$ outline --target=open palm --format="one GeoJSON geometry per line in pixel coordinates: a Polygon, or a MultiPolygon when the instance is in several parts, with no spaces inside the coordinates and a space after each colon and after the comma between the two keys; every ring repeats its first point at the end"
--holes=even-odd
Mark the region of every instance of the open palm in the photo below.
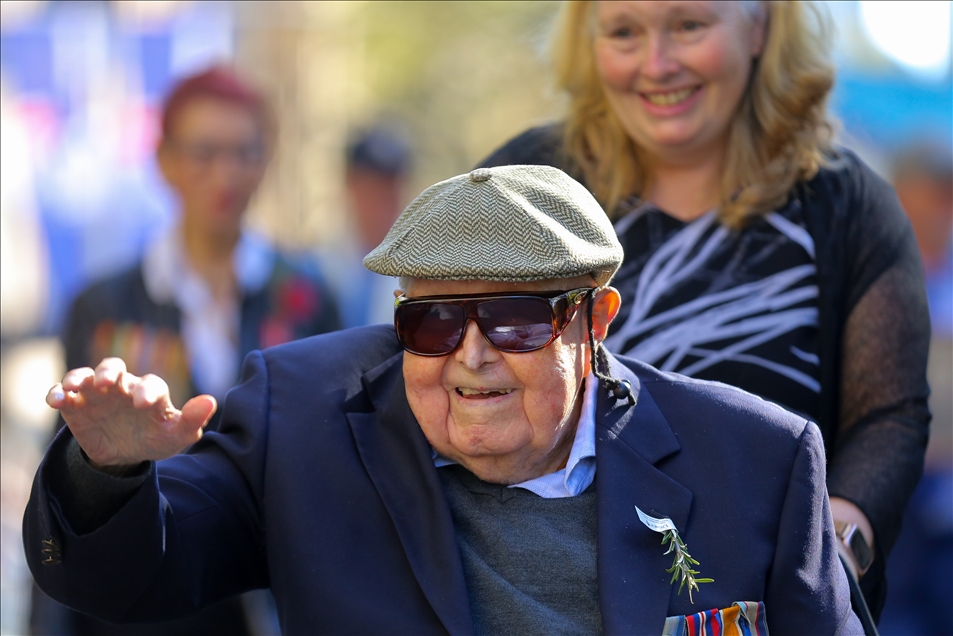
{"type": "Polygon", "coordinates": [[[143,461],[163,459],[177,454],[201,438],[204,427],[216,408],[216,399],[207,395],[198,396],[186,403],[180,411],[172,404],[165,381],[154,375],[136,376],[127,372],[124,362],[117,358],[106,358],[94,369],[86,367],[69,371],[60,383],[51,388],[46,403],[60,411],[71,432],[94,466],[101,468],[121,468],[137,465],[143,461]]]}

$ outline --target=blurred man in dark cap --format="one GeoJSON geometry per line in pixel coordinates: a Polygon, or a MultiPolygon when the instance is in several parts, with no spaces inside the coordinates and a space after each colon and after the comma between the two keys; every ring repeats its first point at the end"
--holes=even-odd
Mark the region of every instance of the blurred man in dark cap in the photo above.
{"type": "Polygon", "coordinates": [[[851,610],[846,575],[839,561],[824,479],[824,450],[816,425],[735,388],[657,371],[639,362],[611,356],[600,345],[621,301],[610,284],[623,252],[607,216],[586,189],[558,169],[543,166],[508,166],[474,171],[434,185],[412,202],[365,263],[371,271],[401,278],[393,324],[346,330],[248,355],[241,383],[227,395],[220,430],[201,436],[215,399],[202,395],[175,409],[160,378],[130,376],[118,358],[69,372],[47,397],[70,424],[49,448],[39,470],[23,527],[28,562],[40,585],[51,595],[89,612],[127,621],[186,611],[248,589],[271,586],[285,633],[488,634],[682,634],[705,621],[721,623],[726,634],[859,634],[862,628],[851,610]]]}
{"type": "Polygon", "coordinates": [[[407,202],[407,186],[412,167],[410,146],[405,136],[396,126],[379,123],[352,136],[346,151],[346,198],[349,236],[340,244],[332,247],[322,254],[324,268],[329,274],[339,301],[343,324],[348,327],[391,322],[393,317],[393,292],[397,281],[366,269],[362,263],[363,258],[381,242],[407,202]]]}

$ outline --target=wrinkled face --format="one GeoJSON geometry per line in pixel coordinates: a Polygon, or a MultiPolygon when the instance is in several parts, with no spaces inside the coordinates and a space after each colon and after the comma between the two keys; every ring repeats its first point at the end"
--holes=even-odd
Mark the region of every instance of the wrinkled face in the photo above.
{"type": "Polygon", "coordinates": [[[194,225],[211,234],[234,234],[239,230],[242,217],[263,176],[266,165],[267,154],[260,124],[254,114],[243,106],[217,99],[204,97],[194,99],[184,106],[174,122],[171,138],[164,140],[159,152],[160,166],[166,179],[179,196],[186,222],[194,225]]]}
{"type": "Polygon", "coordinates": [[[753,13],[738,2],[689,1],[599,1],[596,7],[594,50],[597,69],[609,104],[629,135],[651,160],[678,163],[688,160],[703,159],[711,153],[723,153],[727,143],[730,124],[748,82],[753,58],[761,52],[764,30],[760,5],[752,4],[753,13]]]}
{"type": "MultiPolygon", "coordinates": [[[[439,357],[424,357],[404,352],[403,371],[408,401],[427,439],[438,453],[456,461],[486,481],[512,484],[553,472],[564,465],[572,444],[582,400],[583,380],[590,370],[586,317],[584,304],[559,338],[542,350],[516,354],[499,352],[486,341],[475,324],[469,322],[462,344],[451,354],[439,357]]],[[[407,293],[411,297],[454,294],[461,295],[493,292],[567,290],[594,285],[589,276],[574,279],[525,283],[504,283],[480,281],[414,281],[407,293]]],[[[595,334],[600,341],[618,306],[618,293],[611,288],[601,291],[594,307],[595,334]]]]}

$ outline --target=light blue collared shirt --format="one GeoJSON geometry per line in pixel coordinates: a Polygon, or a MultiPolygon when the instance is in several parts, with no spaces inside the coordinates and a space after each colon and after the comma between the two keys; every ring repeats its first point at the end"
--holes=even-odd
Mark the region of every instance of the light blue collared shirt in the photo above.
{"type": "MultiPolygon", "coordinates": [[[[572,447],[565,467],[559,470],[509,487],[526,489],[544,498],[558,498],[571,497],[581,494],[592,484],[596,471],[595,448],[595,412],[599,382],[591,373],[585,379],[585,387],[580,415],[572,447]]],[[[437,468],[457,463],[434,453],[434,463],[437,468]]]]}

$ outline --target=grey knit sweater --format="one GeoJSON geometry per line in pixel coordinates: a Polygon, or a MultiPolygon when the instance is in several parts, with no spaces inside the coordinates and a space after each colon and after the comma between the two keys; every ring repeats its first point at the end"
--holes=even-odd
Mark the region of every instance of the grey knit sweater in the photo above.
{"type": "Polygon", "coordinates": [[[577,497],[546,499],[526,490],[484,482],[460,466],[447,466],[438,470],[451,511],[466,579],[476,635],[507,635],[602,634],[597,585],[596,494],[595,483],[577,497]]]}

